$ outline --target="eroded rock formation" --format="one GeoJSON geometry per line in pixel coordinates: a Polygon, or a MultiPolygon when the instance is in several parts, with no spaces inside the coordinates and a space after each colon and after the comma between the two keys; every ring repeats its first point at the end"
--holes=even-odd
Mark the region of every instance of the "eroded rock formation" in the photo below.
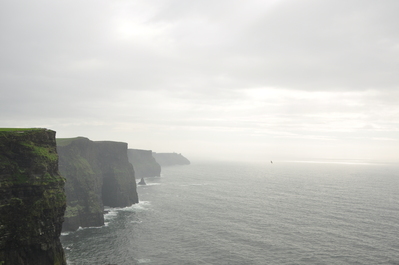
{"type": "Polygon", "coordinates": [[[129,162],[127,156],[127,144],[122,142],[102,141],[98,142],[82,137],[62,139],[57,139],[57,146],[60,159],[59,165],[61,174],[67,179],[66,187],[67,205],[63,230],[75,230],[80,227],[100,226],[104,224],[103,209],[103,205],[114,207],[122,207],[129,206],[138,202],[138,197],[136,187],[136,182],[133,167],[129,162]]]}
{"type": "Polygon", "coordinates": [[[59,169],[62,175],[67,179],[65,187],[67,198],[67,208],[65,214],[65,221],[63,226],[63,230],[75,230],[80,227],[102,226],[104,223],[103,208],[103,204],[101,195],[103,182],[102,177],[102,173],[98,166],[97,151],[95,143],[86,138],[80,137],[69,139],[57,139],[57,146],[59,157],[59,169]]]}
{"type": "Polygon", "coordinates": [[[66,264],[63,250],[59,239],[66,205],[64,186],[65,180],[60,175],[58,169],[58,157],[56,149],[55,132],[47,129],[0,129],[0,264],[25,265],[44,265],[51,264],[62,265],[66,264]]]}
{"type": "Polygon", "coordinates": [[[127,151],[127,143],[106,141],[101,142],[96,142],[99,148],[99,154],[100,168],[103,173],[103,179],[102,196],[104,205],[114,207],[122,207],[129,206],[135,203],[138,203],[138,197],[137,193],[135,175],[132,164],[128,162],[127,151]]]}

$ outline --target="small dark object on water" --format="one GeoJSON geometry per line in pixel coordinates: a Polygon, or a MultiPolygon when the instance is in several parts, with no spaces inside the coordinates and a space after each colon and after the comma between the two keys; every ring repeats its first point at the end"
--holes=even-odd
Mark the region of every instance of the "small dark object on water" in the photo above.
{"type": "Polygon", "coordinates": [[[144,182],[144,178],[141,178],[140,183],[139,181],[138,185],[146,185],[145,180],[144,182]]]}

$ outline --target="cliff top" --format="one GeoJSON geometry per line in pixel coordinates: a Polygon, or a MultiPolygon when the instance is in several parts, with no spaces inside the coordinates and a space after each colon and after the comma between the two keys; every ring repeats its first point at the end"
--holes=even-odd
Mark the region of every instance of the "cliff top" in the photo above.
{"type": "Polygon", "coordinates": [[[142,152],[151,152],[152,154],[152,150],[142,149],[138,149],[130,148],[127,150],[132,150],[133,152],[137,151],[142,152]]]}
{"type": "Polygon", "coordinates": [[[89,140],[89,139],[85,137],[82,137],[78,136],[80,137],[68,138],[56,138],[56,142],[57,146],[66,146],[70,144],[72,142],[76,140],[81,139],[89,140]]]}
{"type": "Polygon", "coordinates": [[[59,239],[66,205],[64,189],[65,180],[58,172],[58,157],[55,142],[55,131],[42,128],[0,128],[0,264],[11,264],[16,265],[29,264],[34,265],[55,264],[62,265],[66,264],[63,250],[59,239]]]}
{"type": "Polygon", "coordinates": [[[13,132],[22,132],[27,131],[44,130],[48,130],[44,128],[0,128],[0,133],[13,132]]]}
{"type": "Polygon", "coordinates": [[[66,146],[77,140],[85,140],[98,143],[113,143],[127,145],[127,143],[118,141],[112,141],[108,140],[96,141],[91,140],[88,138],[80,136],[72,138],[56,138],[56,142],[57,146],[66,146]]]}
{"type": "Polygon", "coordinates": [[[186,165],[190,164],[190,161],[180,153],[174,153],[176,152],[170,153],[160,153],[152,152],[153,156],[158,163],[162,166],[182,165],[186,165]]]}

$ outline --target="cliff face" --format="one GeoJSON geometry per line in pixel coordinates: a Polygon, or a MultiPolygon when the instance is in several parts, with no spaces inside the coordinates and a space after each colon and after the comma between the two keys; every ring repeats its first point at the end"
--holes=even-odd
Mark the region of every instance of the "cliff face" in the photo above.
{"type": "Polygon", "coordinates": [[[162,166],[184,165],[189,165],[190,163],[190,161],[186,158],[180,154],[174,153],[157,153],[153,152],[153,156],[158,163],[162,166]]]}
{"type": "Polygon", "coordinates": [[[62,175],[67,179],[65,188],[67,199],[67,208],[65,214],[65,221],[63,226],[63,230],[75,230],[80,227],[100,226],[104,224],[103,209],[102,194],[101,196],[103,182],[102,177],[102,173],[98,165],[98,152],[95,143],[86,138],[81,137],[72,139],[57,140],[57,148],[59,156],[59,169],[62,175]]]}
{"type": "Polygon", "coordinates": [[[99,149],[99,156],[100,168],[103,173],[103,177],[102,196],[104,205],[114,207],[122,207],[129,206],[135,203],[138,203],[138,199],[135,176],[132,164],[129,163],[127,155],[127,143],[106,141],[96,143],[99,149]]]}
{"type": "Polygon", "coordinates": [[[60,175],[58,169],[58,158],[56,150],[55,131],[43,129],[0,129],[0,264],[25,265],[41,265],[54,264],[61,265],[66,264],[63,250],[59,239],[66,205],[64,186],[65,180],[60,175]]]}
{"type": "Polygon", "coordinates": [[[129,161],[133,166],[135,173],[135,175],[137,179],[145,177],[159,177],[161,172],[161,167],[156,161],[152,155],[152,151],[150,150],[128,149],[128,157],[129,161]]]}
{"type": "Polygon", "coordinates": [[[105,141],[103,142],[95,142],[82,137],[67,139],[57,139],[57,146],[60,159],[59,165],[61,174],[66,177],[67,181],[66,185],[67,205],[63,230],[75,230],[79,227],[100,226],[104,224],[103,207],[105,205],[113,207],[122,207],[129,206],[138,202],[138,198],[134,173],[132,165],[128,162],[127,153],[127,143],[105,141]]]}

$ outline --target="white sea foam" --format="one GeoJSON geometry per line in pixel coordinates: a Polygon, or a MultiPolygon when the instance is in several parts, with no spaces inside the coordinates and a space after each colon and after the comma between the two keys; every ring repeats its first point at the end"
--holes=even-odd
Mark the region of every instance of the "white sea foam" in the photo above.
{"type": "Polygon", "coordinates": [[[80,227],[75,231],[80,231],[88,229],[99,229],[105,226],[92,226],[90,227],[80,227]]]}
{"type": "Polygon", "coordinates": [[[135,204],[132,205],[127,207],[121,208],[115,208],[119,211],[135,212],[136,211],[148,210],[148,205],[149,207],[150,203],[149,201],[140,201],[139,203],[135,204]]]}
{"type": "Polygon", "coordinates": [[[155,183],[157,182],[151,183],[152,182],[147,182],[146,185],[138,185],[138,187],[154,186],[161,185],[161,183],[155,183]]]}
{"type": "Polygon", "coordinates": [[[104,226],[102,227],[108,227],[111,222],[118,216],[119,212],[125,211],[126,212],[132,212],[148,210],[148,206],[150,205],[150,201],[140,201],[139,203],[126,207],[104,207],[104,211],[106,212],[104,215],[104,226]]]}
{"type": "Polygon", "coordinates": [[[104,215],[104,226],[107,227],[108,227],[111,221],[117,217],[118,213],[114,208],[106,207],[104,207],[104,211],[106,212],[104,215]]]}
{"type": "Polygon", "coordinates": [[[110,220],[114,219],[117,215],[118,213],[116,209],[117,208],[106,208],[103,210],[107,213],[104,214],[104,219],[106,220],[110,220]]]}
{"type": "Polygon", "coordinates": [[[140,264],[146,263],[150,263],[152,261],[149,259],[137,259],[137,263],[140,264]]]}
{"type": "Polygon", "coordinates": [[[150,203],[149,201],[140,201],[139,203],[131,205],[132,206],[122,207],[116,207],[112,208],[110,207],[106,207],[105,206],[104,211],[108,212],[104,215],[104,219],[108,221],[114,219],[119,214],[117,213],[122,211],[129,212],[133,212],[137,211],[148,210],[149,208],[147,207],[151,204],[150,203]]]}

